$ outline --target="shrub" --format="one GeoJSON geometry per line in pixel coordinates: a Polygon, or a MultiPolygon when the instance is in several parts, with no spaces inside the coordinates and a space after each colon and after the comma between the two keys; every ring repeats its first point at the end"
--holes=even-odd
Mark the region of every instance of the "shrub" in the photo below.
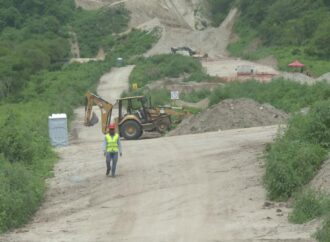
{"type": "Polygon", "coordinates": [[[149,50],[159,38],[158,28],[155,28],[153,31],[149,32],[137,30],[133,30],[126,35],[122,35],[117,37],[109,36],[104,42],[104,47],[111,52],[111,56],[120,57],[125,60],[130,58],[129,57],[142,54],[149,50]]]}
{"type": "Polygon", "coordinates": [[[112,33],[118,33],[122,32],[127,28],[127,24],[129,20],[129,15],[127,10],[123,6],[112,8],[104,8],[99,10],[89,11],[84,10],[80,9],[76,14],[73,24],[74,31],[76,32],[81,51],[81,57],[91,57],[95,56],[104,42],[105,39],[110,38],[112,33]]]}
{"type": "Polygon", "coordinates": [[[328,216],[324,222],[323,223],[323,224],[322,228],[318,230],[315,236],[318,241],[321,242],[328,242],[330,237],[330,216],[328,216]]]}
{"type": "Polygon", "coordinates": [[[326,148],[330,148],[330,100],[322,102],[320,102],[316,103],[311,110],[309,114],[310,118],[306,132],[307,139],[311,141],[312,143],[319,144],[323,147],[326,148]]]}
{"type": "Polygon", "coordinates": [[[226,17],[232,5],[232,2],[234,1],[228,0],[208,0],[208,2],[210,6],[211,15],[212,25],[215,26],[219,26],[226,17]]]}
{"type": "Polygon", "coordinates": [[[3,153],[6,158],[12,163],[17,162],[23,162],[32,163],[34,156],[33,150],[31,145],[32,141],[31,136],[25,128],[19,128],[19,122],[16,120],[17,118],[14,113],[10,113],[7,117],[3,125],[0,126],[1,131],[0,136],[0,153],[3,153]]]}
{"type": "MultiPolygon", "coordinates": [[[[142,59],[142,58],[136,61],[136,66],[131,74],[130,79],[130,83],[137,83],[139,87],[143,87],[149,83],[166,77],[175,78],[182,76],[191,76],[192,74],[197,75],[196,73],[204,73],[201,63],[197,60],[193,58],[176,54],[177,55],[169,54],[171,55],[165,54],[161,55],[157,55],[149,58],[142,59]]],[[[200,77],[193,77],[197,79],[200,77]]]]}
{"type": "Polygon", "coordinates": [[[314,191],[310,190],[309,190],[297,195],[296,195],[293,206],[294,206],[294,208],[289,217],[289,220],[294,223],[300,224],[305,223],[319,217],[328,213],[330,208],[330,200],[326,195],[318,193],[314,191]]]}
{"type": "Polygon", "coordinates": [[[295,192],[310,181],[321,166],[327,155],[327,149],[329,148],[330,138],[328,130],[330,113],[329,110],[330,100],[317,102],[313,105],[310,111],[305,116],[301,115],[296,115],[290,120],[285,134],[278,138],[271,147],[266,157],[266,166],[265,183],[270,199],[286,200],[295,192]]]}
{"type": "Polygon", "coordinates": [[[19,163],[10,163],[4,160],[3,156],[0,156],[0,180],[1,184],[0,189],[0,232],[3,232],[11,228],[19,226],[27,222],[31,215],[33,215],[37,208],[42,198],[44,187],[43,179],[36,174],[35,174],[25,166],[19,163]]]}
{"type": "Polygon", "coordinates": [[[270,199],[282,200],[286,200],[296,191],[304,185],[308,183],[322,164],[328,152],[318,145],[314,144],[303,143],[298,140],[289,140],[285,138],[279,138],[272,146],[266,157],[266,173],[264,178],[267,191],[270,199]]]}
{"type": "Polygon", "coordinates": [[[211,93],[212,92],[206,89],[202,89],[197,91],[194,90],[190,92],[186,93],[182,93],[180,98],[185,101],[190,102],[196,103],[208,97],[211,93]]]}

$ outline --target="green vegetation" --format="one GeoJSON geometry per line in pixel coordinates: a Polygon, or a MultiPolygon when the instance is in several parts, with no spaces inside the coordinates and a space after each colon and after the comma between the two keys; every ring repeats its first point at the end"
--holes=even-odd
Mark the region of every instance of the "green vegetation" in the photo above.
{"type": "Polygon", "coordinates": [[[197,60],[191,57],[183,56],[178,54],[174,55],[170,54],[170,55],[163,54],[147,58],[141,58],[136,61],[136,66],[131,74],[130,79],[130,83],[137,83],[139,87],[143,87],[148,84],[154,81],[167,77],[173,78],[177,78],[185,76],[185,81],[202,81],[211,79],[212,77],[208,76],[203,70],[201,63],[197,60]]]}
{"type": "Polygon", "coordinates": [[[266,168],[265,183],[270,199],[275,200],[287,200],[292,194],[310,181],[321,166],[326,157],[327,153],[323,148],[315,144],[305,143],[300,140],[292,140],[286,137],[282,138],[278,138],[274,144],[272,145],[270,150],[266,157],[266,168]]]}
{"type": "Polygon", "coordinates": [[[233,1],[231,0],[208,0],[211,15],[212,25],[216,27],[219,26],[226,17],[229,12],[230,9],[233,5],[233,1]]]}
{"type": "Polygon", "coordinates": [[[210,90],[206,89],[202,89],[197,91],[194,90],[190,92],[186,92],[181,94],[180,97],[181,100],[188,102],[196,103],[210,96],[211,92],[210,90]]]}
{"type": "Polygon", "coordinates": [[[292,212],[289,217],[289,220],[294,223],[301,224],[308,222],[316,218],[320,217],[329,213],[330,205],[330,199],[326,195],[310,190],[304,192],[299,194],[295,197],[294,204],[294,208],[292,212]]]}
{"type": "Polygon", "coordinates": [[[330,63],[330,49],[328,43],[330,39],[330,20],[329,2],[326,0],[310,0],[302,2],[298,0],[288,0],[290,1],[277,0],[270,3],[264,0],[243,0],[238,2],[238,6],[241,12],[240,18],[235,27],[236,32],[238,33],[240,38],[238,42],[234,43],[229,46],[229,51],[234,55],[250,59],[258,59],[272,55],[275,56],[279,63],[279,68],[286,71],[291,70],[286,66],[295,59],[298,59],[305,63],[309,72],[314,75],[318,76],[329,71],[330,63]]]}
{"type": "Polygon", "coordinates": [[[266,166],[265,183],[270,199],[285,200],[289,198],[293,193],[297,191],[310,181],[319,169],[326,158],[330,144],[330,137],[329,133],[330,123],[330,100],[315,103],[306,115],[297,114],[290,120],[285,134],[280,136],[271,147],[266,157],[266,166]]]}
{"type": "Polygon", "coordinates": [[[35,0],[20,1],[2,0],[0,8],[0,100],[9,95],[15,95],[26,86],[31,75],[32,75],[43,69],[57,69],[67,59],[69,52],[69,44],[67,40],[68,35],[66,25],[70,22],[74,12],[74,0],[61,0],[57,1],[47,0],[43,1],[35,0]]]}
{"type": "Polygon", "coordinates": [[[330,237],[330,216],[328,216],[324,222],[322,228],[317,232],[315,236],[318,241],[321,242],[328,242],[330,237]]]}
{"type": "Polygon", "coordinates": [[[133,57],[137,58],[136,56],[146,52],[153,46],[153,44],[157,42],[159,38],[159,31],[156,27],[153,31],[149,32],[142,31],[133,29],[131,32],[125,35],[111,36],[107,37],[104,42],[107,47],[107,50],[111,52],[111,55],[119,56],[130,63],[131,61],[134,65],[134,61],[129,57],[133,57]]]}
{"type": "Polygon", "coordinates": [[[73,28],[77,35],[79,46],[80,44],[81,57],[95,57],[101,47],[107,48],[112,46],[110,45],[114,43],[114,41],[109,41],[113,39],[113,33],[118,33],[122,32],[126,29],[129,18],[129,14],[127,10],[123,7],[118,7],[114,8],[105,8],[98,10],[90,11],[79,9],[77,13],[73,22],[73,28]]]}
{"type": "Polygon", "coordinates": [[[289,217],[289,220],[294,223],[302,224],[310,221],[317,218],[323,218],[324,220],[322,227],[320,228],[314,236],[319,242],[325,242],[329,241],[330,235],[330,216],[329,212],[330,206],[330,198],[328,195],[310,190],[306,191],[295,196],[294,208],[289,217]]]}
{"type": "Polygon", "coordinates": [[[262,83],[253,80],[242,83],[236,82],[229,83],[222,87],[220,87],[213,92],[210,97],[210,105],[216,104],[225,99],[231,98],[232,99],[240,98],[244,97],[253,99],[261,103],[269,103],[275,107],[283,110],[287,112],[296,112],[303,108],[311,105],[317,101],[330,99],[330,85],[324,82],[318,82],[317,84],[309,86],[286,80],[279,79],[266,83],[262,83]]]}
{"type": "Polygon", "coordinates": [[[43,72],[33,77],[21,98],[23,100],[19,103],[10,103],[2,104],[0,108],[0,126],[1,130],[0,139],[0,227],[0,232],[19,226],[28,221],[31,215],[35,212],[43,198],[44,186],[44,179],[49,176],[53,164],[57,159],[51,148],[48,140],[47,117],[52,113],[66,112],[71,120],[73,114],[73,107],[79,104],[83,104],[84,99],[83,94],[87,89],[92,89],[95,85],[102,73],[110,68],[109,64],[93,63],[83,65],[71,65],[61,71],[51,72],[43,72]]]}

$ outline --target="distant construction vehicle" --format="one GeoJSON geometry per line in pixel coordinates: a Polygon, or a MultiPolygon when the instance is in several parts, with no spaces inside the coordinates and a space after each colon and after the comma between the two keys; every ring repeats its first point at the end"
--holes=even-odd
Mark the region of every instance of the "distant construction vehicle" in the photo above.
{"type": "Polygon", "coordinates": [[[189,56],[197,58],[207,58],[208,56],[208,54],[202,54],[188,47],[184,46],[185,47],[179,47],[177,48],[171,47],[171,52],[174,54],[178,53],[189,56]]]}
{"type": "MultiPolygon", "coordinates": [[[[116,105],[118,104],[118,117],[114,119],[120,135],[126,139],[131,140],[139,139],[142,135],[144,131],[156,131],[160,133],[164,133],[170,129],[172,123],[171,120],[171,114],[175,114],[175,111],[166,110],[162,108],[157,108],[151,107],[151,105],[144,96],[136,96],[132,97],[121,98],[117,100],[116,105]]],[[[85,126],[94,126],[98,121],[98,119],[92,111],[93,106],[97,105],[101,110],[102,133],[107,133],[107,128],[111,121],[112,112],[114,105],[93,93],[87,92],[86,95],[85,114],[85,118],[84,122],[85,126]]]]}

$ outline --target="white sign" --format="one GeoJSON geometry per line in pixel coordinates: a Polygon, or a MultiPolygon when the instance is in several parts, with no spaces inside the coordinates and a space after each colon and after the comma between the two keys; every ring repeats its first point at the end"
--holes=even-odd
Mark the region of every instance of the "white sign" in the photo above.
{"type": "Polygon", "coordinates": [[[179,100],[180,99],[179,96],[179,91],[171,91],[171,100],[179,100]]]}

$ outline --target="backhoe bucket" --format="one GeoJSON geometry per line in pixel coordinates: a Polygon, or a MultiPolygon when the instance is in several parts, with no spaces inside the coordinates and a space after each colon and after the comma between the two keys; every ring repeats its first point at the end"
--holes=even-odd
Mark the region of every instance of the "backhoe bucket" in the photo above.
{"type": "Polygon", "coordinates": [[[92,117],[89,124],[91,126],[93,126],[99,122],[99,119],[95,113],[94,111],[92,114],[92,117]]]}

